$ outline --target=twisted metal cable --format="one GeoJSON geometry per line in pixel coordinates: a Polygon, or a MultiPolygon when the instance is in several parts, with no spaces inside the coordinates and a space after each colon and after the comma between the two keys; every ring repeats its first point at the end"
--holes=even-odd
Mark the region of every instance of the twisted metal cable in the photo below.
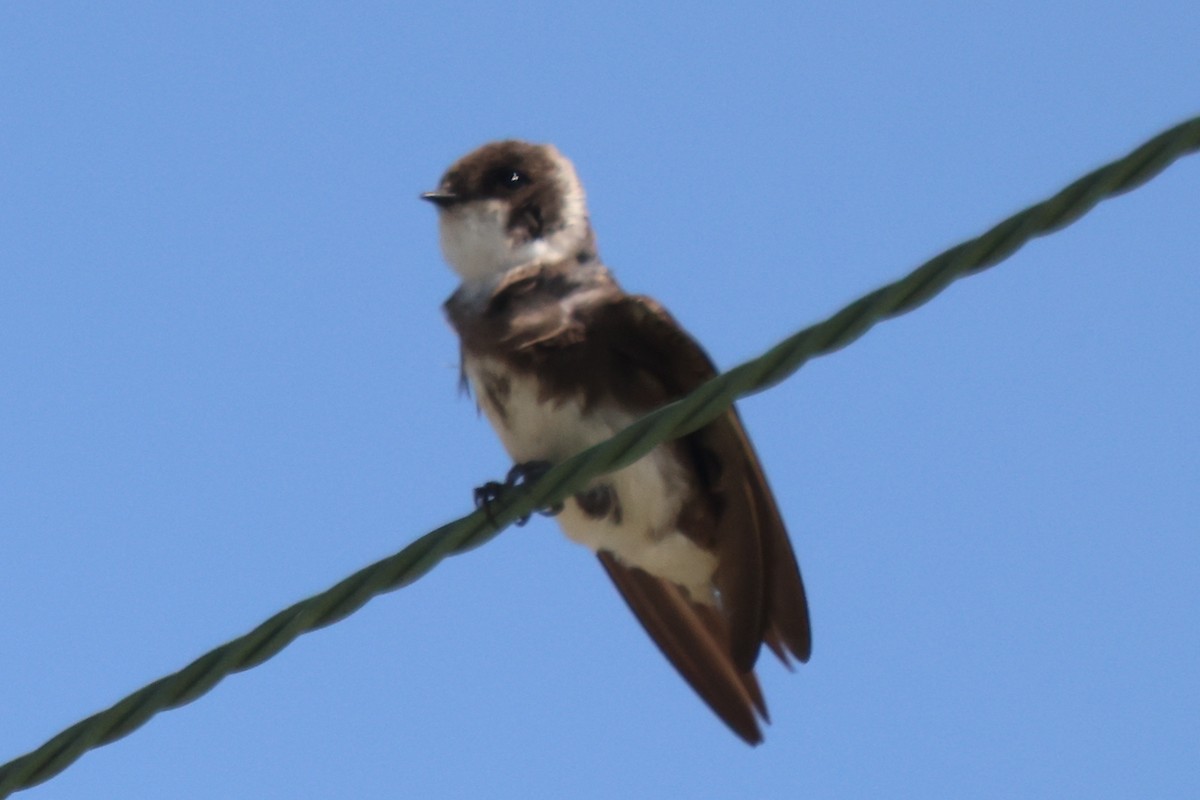
{"type": "Polygon", "coordinates": [[[759,357],[710,380],[691,394],[640,419],[615,436],[554,467],[535,484],[507,494],[491,507],[493,524],[480,510],[424,535],[398,553],[349,576],[330,589],[281,611],[248,633],[196,659],[186,667],[131,694],[109,708],[80,721],[32,751],[0,766],[0,799],[50,779],[88,751],[130,734],[160,711],[184,705],[206,693],[227,675],[255,667],[277,654],[300,635],[341,620],[378,595],[414,583],[445,557],[481,545],[514,521],[535,510],[564,500],[596,476],[630,465],[663,441],[690,433],[718,417],[738,398],[769,388],[792,374],[809,360],[847,346],[879,322],[919,307],[955,280],[997,264],[1032,239],[1056,231],[1080,218],[1103,199],[1126,192],[1153,178],[1180,157],[1200,149],[1199,116],[1161,133],[1123,158],[1086,175],[1051,198],[1010,217],[983,234],[928,261],[906,277],[862,297],[823,322],[800,331],[759,357]]]}

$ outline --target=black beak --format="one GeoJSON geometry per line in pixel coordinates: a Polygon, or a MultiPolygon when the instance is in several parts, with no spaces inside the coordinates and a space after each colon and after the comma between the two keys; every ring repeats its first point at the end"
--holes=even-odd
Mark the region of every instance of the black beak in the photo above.
{"type": "Polygon", "coordinates": [[[419,198],[433,203],[440,208],[447,208],[453,205],[459,201],[459,196],[452,192],[439,190],[422,193],[419,198]]]}

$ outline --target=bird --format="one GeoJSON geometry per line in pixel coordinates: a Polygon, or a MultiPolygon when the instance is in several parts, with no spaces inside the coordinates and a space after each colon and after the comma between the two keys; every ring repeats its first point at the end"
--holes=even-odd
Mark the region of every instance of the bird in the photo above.
{"type": "MultiPolygon", "coordinates": [[[[475,493],[483,506],[507,485],[535,479],[550,466],[608,438],[643,415],[681,397],[717,374],[714,364],[696,340],[654,299],[625,292],[599,257],[583,187],[573,164],[552,145],[504,139],[487,143],[452,163],[433,190],[419,195],[437,208],[441,253],[461,281],[443,308],[460,341],[461,376],[515,464],[504,486],[492,482],[475,493]]],[[[759,745],[769,714],[754,668],[763,643],[789,668],[811,657],[811,631],[807,598],[798,563],[772,491],[737,411],[733,407],[697,431],[658,446],[635,463],[597,479],[551,511],[567,537],[591,549],[635,616],[671,664],[718,717],[747,744],[759,745]]]]}

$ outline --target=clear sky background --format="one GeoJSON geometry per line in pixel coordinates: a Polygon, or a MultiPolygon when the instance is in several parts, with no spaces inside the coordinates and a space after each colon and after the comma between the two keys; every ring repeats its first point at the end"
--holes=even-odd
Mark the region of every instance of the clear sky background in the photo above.
{"type": "MultiPolygon", "coordinates": [[[[456,157],[489,139],[514,136],[555,143],[579,166],[605,260],[629,289],[659,297],[728,368],[1200,110],[1200,4],[1158,3],[405,4],[7,3],[0,18],[0,762],[32,749],[60,730],[471,508],[471,489],[510,466],[486,423],[457,391],[457,344],[439,308],[456,283],[437,251],[434,211],[416,199],[456,157]]],[[[589,555],[542,518],[440,568],[105,748],[23,796],[34,798],[1182,797],[1200,792],[1200,157],[1086,217],[741,405],[791,530],[810,592],[815,635],[813,661],[790,675],[766,656],[759,665],[774,720],[760,749],[747,748],[719,723],[658,654],[589,555]]]]}

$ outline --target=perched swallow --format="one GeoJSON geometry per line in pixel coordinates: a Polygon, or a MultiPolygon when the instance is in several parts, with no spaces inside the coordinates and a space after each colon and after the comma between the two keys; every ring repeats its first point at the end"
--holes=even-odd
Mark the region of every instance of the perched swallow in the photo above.
{"type": "MultiPolygon", "coordinates": [[[[706,353],[655,300],[625,293],[599,259],[582,188],[573,165],[552,146],[502,140],[485,145],[451,165],[436,189],[420,196],[438,207],[441,250],[463,282],[444,307],[461,341],[462,374],[520,472],[561,461],[609,437],[648,412],[684,395],[717,373],[706,353]]],[[[556,518],[568,537],[592,549],[645,630],[688,683],[732,730],[751,745],[762,741],[758,718],[767,719],[766,705],[753,669],[763,642],[787,665],[810,658],[811,636],[805,589],[785,527],[759,462],[735,409],[694,433],[659,446],[631,466],[602,477],[564,503],[556,518]]]]}

